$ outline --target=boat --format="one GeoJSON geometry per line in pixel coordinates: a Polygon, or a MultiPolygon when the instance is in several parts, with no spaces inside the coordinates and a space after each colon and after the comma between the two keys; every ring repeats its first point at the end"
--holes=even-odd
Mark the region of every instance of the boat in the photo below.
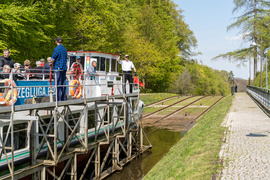
{"type": "Polygon", "coordinates": [[[94,76],[91,80],[86,78],[87,74],[83,73],[76,76],[72,74],[67,73],[67,79],[66,83],[68,100],[65,102],[59,102],[55,101],[57,85],[53,81],[54,72],[46,73],[32,73],[26,72],[21,79],[14,80],[14,73],[11,73],[9,80],[12,84],[8,86],[7,79],[0,81],[0,95],[9,100],[12,105],[2,104],[0,115],[0,153],[0,177],[9,176],[11,169],[8,164],[12,161],[14,167],[25,167],[31,165],[31,153],[30,149],[34,147],[37,159],[43,159],[50,154],[51,148],[56,148],[54,154],[62,154],[61,148],[66,148],[66,142],[68,147],[76,147],[82,142],[108,141],[108,134],[116,136],[121,134],[121,140],[124,141],[123,130],[134,129],[138,126],[138,121],[142,116],[144,104],[139,99],[139,94],[140,90],[138,84],[134,85],[133,93],[129,93],[127,86],[127,93],[123,95],[122,88],[122,77],[119,71],[119,66],[117,62],[118,54],[105,53],[93,51],[69,51],[68,56],[67,65],[70,70],[78,55],[82,59],[81,64],[84,73],[94,60],[97,62],[96,71],[100,76],[94,76]],[[61,113],[58,120],[52,120],[55,114],[67,108],[72,115],[78,118],[71,117],[61,121],[61,113]],[[54,126],[53,122],[58,124],[51,137],[57,137],[57,141],[51,146],[48,140],[50,136],[46,125],[54,126]],[[126,104],[126,96],[130,102],[129,110],[134,114],[128,114],[125,120],[120,118],[123,113],[123,104],[126,104]],[[72,124],[74,129],[70,128],[69,132],[71,137],[67,140],[65,123],[72,124]],[[88,115],[81,115],[85,110],[89,114],[96,115],[90,119],[88,115]],[[32,122],[37,122],[34,132],[31,131],[32,122]],[[38,114],[29,114],[37,107],[38,114]],[[106,121],[106,114],[111,115],[112,119],[106,121]],[[80,96],[74,95],[75,91],[80,91],[80,96]],[[34,133],[37,136],[32,137],[30,133],[34,133]],[[11,146],[15,149],[13,151],[9,150],[11,146]],[[36,144],[32,147],[31,142],[36,144]],[[41,119],[45,124],[41,124],[41,119]]]}

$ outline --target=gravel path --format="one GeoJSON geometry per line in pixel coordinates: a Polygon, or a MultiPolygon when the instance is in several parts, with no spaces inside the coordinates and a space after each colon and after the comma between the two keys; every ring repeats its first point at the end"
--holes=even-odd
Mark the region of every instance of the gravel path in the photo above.
{"type": "Polygon", "coordinates": [[[223,159],[224,167],[220,175],[220,179],[270,179],[270,118],[265,115],[264,113],[246,93],[236,93],[231,110],[224,122],[224,126],[228,127],[225,143],[222,148],[220,155],[223,159]]]}

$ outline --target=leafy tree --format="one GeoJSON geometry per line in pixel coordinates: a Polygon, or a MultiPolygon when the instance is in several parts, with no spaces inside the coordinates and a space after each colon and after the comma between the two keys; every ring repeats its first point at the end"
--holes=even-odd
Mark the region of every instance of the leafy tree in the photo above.
{"type": "Polygon", "coordinates": [[[50,30],[53,28],[53,25],[47,23],[46,18],[40,14],[39,7],[38,5],[29,6],[25,7],[21,5],[11,4],[4,4],[0,6],[0,24],[2,28],[0,30],[0,49],[4,49],[6,48],[10,49],[13,58],[18,62],[22,62],[26,58],[33,59],[40,56],[43,52],[42,48],[41,48],[43,44],[47,43],[50,39],[48,35],[50,30]]]}
{"type": "MultiPolygon", "coordinates": [[[[232,12],[243,10],[243,14],[239,16],[235,22],[228,26],[227,30],[230,30],[234,28],[240,28],[239,33],[239,34],[243,35],[243,41],[245,42],[249,42],[249,43],[253,41],[259,46],[260,46],[259,41],[259,34],[261,34],[261,28],[263,24],[263,20],[265,16],[268,16],[268,10],[270,6],[270,5],[269,1],[261,0],[234,0],[235,7],[232,12]]],[[[247,57],[251,54],[253,55],[254,59],[254,77],[255,77],[257,70],[257,46],[256,46],[249,48],[245,48],[222,54],[213,59],[224,58],[231,60],[240,61],[239,65],[243,64],[243,60],[247,59],[247,57]]]]}

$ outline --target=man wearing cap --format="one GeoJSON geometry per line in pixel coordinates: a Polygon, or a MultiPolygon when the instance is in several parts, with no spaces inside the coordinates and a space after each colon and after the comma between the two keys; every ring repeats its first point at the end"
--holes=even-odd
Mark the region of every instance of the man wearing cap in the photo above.
{"type": "MultiPolygon", "coordinates": [[[[79,77],[82,73],[81,56],[80,58],[80,56],[76,56],[76,62],[73,63],[71,67],[72,67],[73,71],[72,70],[73,78],[74,79],[79,79],[79,77]]],[[[81,78],[82,80],[82,77],[81,78]]]]}
{"type": "Polygon", "coordinates": [[[133,82],[132,69],[132,67],[135,73],[135,77],[136,75],[136,69],[132,61],[129,60],[129,56],[127,55],[125,55],[125,60],[120,60],[120,56],[122,55],[121,53],[117,60],[118,62],[118,63],[122,65],[123,77],[123,93],[126,94],[126,82],[128,79],[130,87],[130,91],[128,92],[132,93],[133,87],[133,82]]]}
{"type": "MultiPolygon", "coordinates": [[[[55,82],[58,85],[63,86],[61,85],[66,85],[66,79],[67,61],[67,51],[65,47],[62,44],[63,41],[61,37],[57,37],[55,40],[56,45],[57,45],[53,52],[52,57],[53,60],[54,58],[54,62],[53,64],[56,75],[55,82]]],[[[66,96],[66,87],[57,87],[57,101],[65,101],[67,97],[66,96]]]]}

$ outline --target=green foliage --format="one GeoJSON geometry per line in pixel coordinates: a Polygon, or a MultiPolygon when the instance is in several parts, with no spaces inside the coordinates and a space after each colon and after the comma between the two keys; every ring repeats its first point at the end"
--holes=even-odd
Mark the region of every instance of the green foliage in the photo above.
{"type": "Polygon", "coordinates": [[[13,4],[5,4],[0,6],[0,24],[2,28],[0,30],[0,49],[6,49],[6,48],[10,49],[13,57],[18,62],[22,62],[26,57],[30,59],[37,57],[40,57],[40,53],[43,53],[42,45],[48,42],[50,39],[48,35],[50,30],[53,28],[53,25],[47,23],[47,18],[40,13],[39,5],[37,4],[30,6],[25,7],[21,5],[20,6],[13,4]]]}
{"type": "Polygon", "coordinates": [[[226,95],[230,93],[229,88],[229,83],[231,82],[230,78],[231,74],[225,71],[220,71],[214,70],[206,66],[198,64],[195,60],[195,62],[191,61],[189,61],[185,63],[185,68],[181,75],[176,77],[176,83],[172,84],[170,90],[173,92],[187,95],[191,94],[192,95],[226,95]]]}
{"type": "Polygon", "coordinates": [[[90,50],[112,53],[116,53],[123,52],[129,54],[131,59],[134,63],[138,73],[146,86],[144,92],[164,92],[176,90],[177,93],[200,94],[222,94],[227,91],[222,89],[227,85],[217,83],[212,85],[212,78],[217,77],[211,73],[219,73],[204,67],[197,67],[197,69],[192,69],[192,65],[187,63],[189,67],[185,67],[185,64],[194,53],[190,50],[198,45],[193,33],[183,19],[182,11],[170,0],[155,0],[149,1],[141,0],[137,1],[109,0],[4,0],[0,2],[0,24],[2,27],[0,31],[0,49],[7,48],[11,50],[11,56],[15,62],[22,62],[26,59],[30,59],[33,65],[36,60],[50,56],[55,47],[54,38],[58,36],[63,37],[63,44],[69,51],[79,50],[92,51],[90,50]],[[177,88],[170,88],[176,82],[178,83],[177,88]],[[211,71],[210,75],[207,71],[211,71]],[[199,73],[194,75],[191,73],[199,73]]]}

